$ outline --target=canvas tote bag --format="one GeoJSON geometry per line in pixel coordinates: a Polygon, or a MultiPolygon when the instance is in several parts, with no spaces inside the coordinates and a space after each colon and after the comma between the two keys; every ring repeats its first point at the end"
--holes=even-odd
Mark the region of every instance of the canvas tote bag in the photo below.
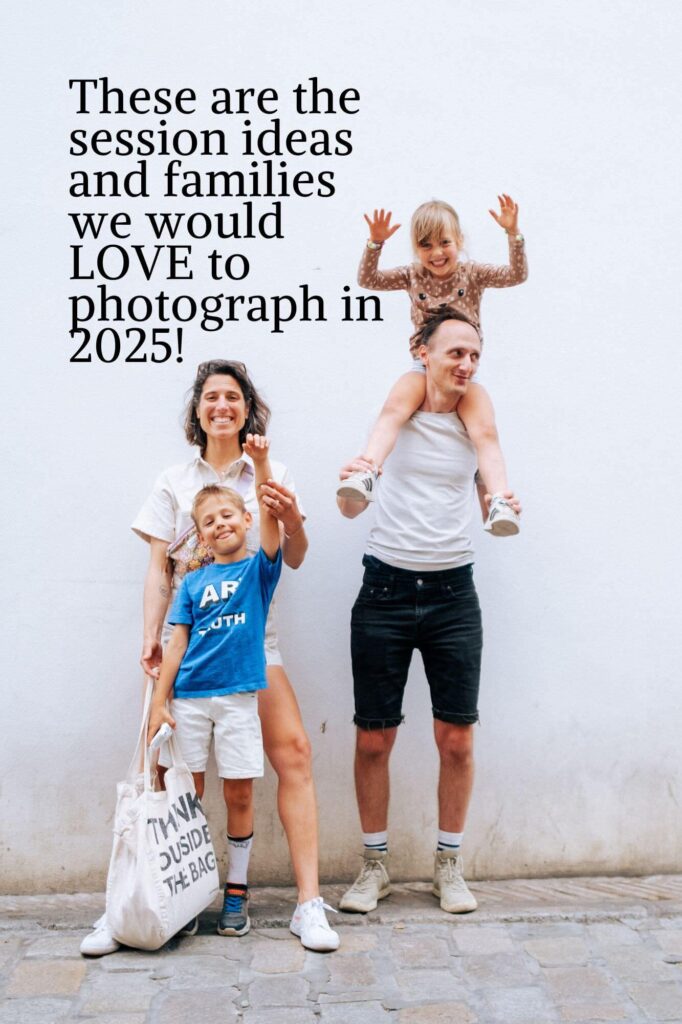
{"type": "Polygon", "coordinates": [[[219,878],[215,855],[206,819],[196,794],[193,779],[174,736],[167,743],[173,765],[165,773],[165,791],[155,791],[153,787],[150,752],[146,742],[153,684],[148,682],[138,743],[125,780],[118,784],[113,844],[106,889],[106,919],[111,933],[121,944],[147,950],[158,949],[211,903],[219,890],[219,878]]]}

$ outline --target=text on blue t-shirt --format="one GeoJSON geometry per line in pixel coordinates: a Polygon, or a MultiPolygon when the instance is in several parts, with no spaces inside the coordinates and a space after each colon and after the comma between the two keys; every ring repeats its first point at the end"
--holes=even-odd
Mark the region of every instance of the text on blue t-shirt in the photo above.
{"type": "Polygon", "coordinates": [[[262,548],[252,557],[228,564],[213,563],[189,573],[183,579],[168,620],[172,624],[182,624],[190,627],[189,643],[178,672],[174,688],[175,697],[208,697],[261,689],[267,686],[264,647],[265,628],[269,606],[281,572],[282,558],[279,550],[274,561],[270,561],[262,548]]]}

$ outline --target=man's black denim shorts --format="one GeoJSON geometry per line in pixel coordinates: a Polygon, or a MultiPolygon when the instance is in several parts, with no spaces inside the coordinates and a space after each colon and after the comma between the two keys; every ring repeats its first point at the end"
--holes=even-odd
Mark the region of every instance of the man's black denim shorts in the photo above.
{"type": "Polygon", "coordinates": [[[481,614],[473,579],[472,564],[453,569],[430,572],[417,572],[391,567],[373,556],[364,555],[365,572],[362,586],[351,614],[351,647],[355,703],[354,724],[367,730],[398,726],[403,721],[402,700],[412,654],[415,649],[421,653],[430,690],[433,717],[448,723],[471,724],[478,720],[478,698],[482,644],[481,614]]]}

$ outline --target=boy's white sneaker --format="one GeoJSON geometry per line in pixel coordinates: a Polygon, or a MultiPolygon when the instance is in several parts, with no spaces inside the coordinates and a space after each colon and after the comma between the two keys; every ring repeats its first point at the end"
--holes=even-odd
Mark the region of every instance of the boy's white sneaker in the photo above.
{"type": "Polygon", "coordinates": [[[333,951],[339,948],[340,936],[330,927],[324,911],[336,912],[331,907],[324,903],[322,897],[317,897],[296,906],[290,925],[290,930],[295,936],[299,937],[303,946],[308,949],[321,952],[333,951]]]}
{"type": "Polygon", "coordinates": [[[377,473],[371,470],[354,473],[345,480],[341,482],[337,489],[337,497],[342,498],[347,498],[353,500],[362,500],[370,502],[374,499],[374,494],[378,477],[377,473]]]}
{"type": "Polygon", "coordinates": [[[434,878],[432,891],[440,900],[441,909],[450,913],[466,913],[475,910],[478,905],[476,899],[470,891],[463,877],[463,863],[461,853],[457,850],[436,851],[434,865],[434,878]]]}
{"type": "Polygon", "coordinates": [[[489,514],[483,529],[495,536],[501,537],[515,535],[520,532],[519,517],[507,500],[497,493],[492,497],[489,509],[489,514]]]}
{"type": "Polygon", "coordinates": [[[86,956],[99,957],[115,952],[120,948],[120,944],[113,936],[108,927],[106,915],[103,915],[94,925],[94,930],[87,936],[83,940],[80,946],[80,953],[86,956]]]}
{"type": "Polygon", "coordinates": [[[340,910],[362,913],[366,913],[377,908],[378,901],[389,895],[391,890],[386,864],[388,853],[384,851],[366,849],[363,855],[363,865],[360,873],[352,885],[344,894],[339,903],[340,910]]]}

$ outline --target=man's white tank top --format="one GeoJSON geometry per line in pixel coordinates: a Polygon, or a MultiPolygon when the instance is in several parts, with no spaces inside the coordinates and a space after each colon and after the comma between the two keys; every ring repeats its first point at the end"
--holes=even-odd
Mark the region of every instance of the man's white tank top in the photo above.
{"type": "Polygon", "coordinates": [[[474,491],[474,476],[477,466],[475,449],[457,413],[417,412],[400,431],[394,450],[386,462],[375,493],[375,516],[366,547],[366,552],[395,567],[424,572],[451,569],[473,562],[473,548],[470,536],[474,491]]]}

